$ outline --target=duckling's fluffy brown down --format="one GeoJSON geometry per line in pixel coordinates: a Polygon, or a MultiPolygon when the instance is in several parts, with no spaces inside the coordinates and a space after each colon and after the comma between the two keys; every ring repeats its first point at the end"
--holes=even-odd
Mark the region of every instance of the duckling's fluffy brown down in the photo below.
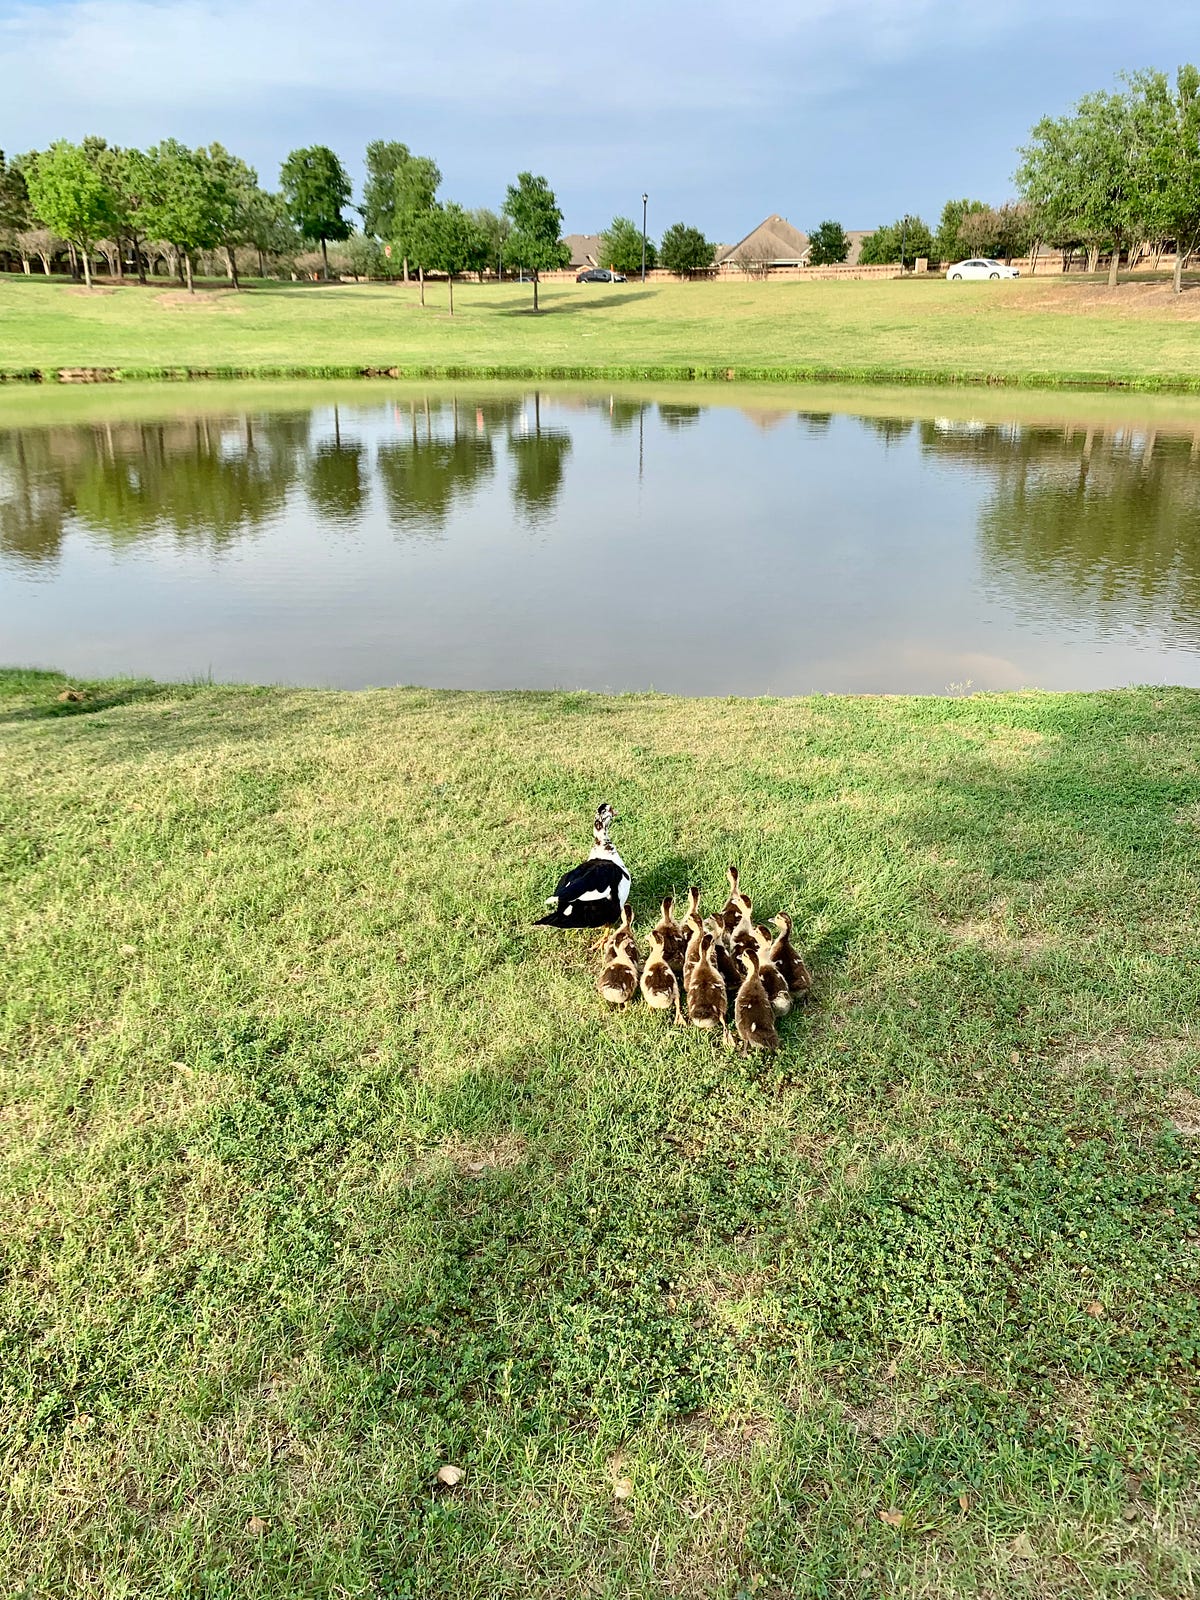
{"type": "Polygon", "coordinates": [[[660,931],[656,927],[649,935],[650,951],[641,979],[641,991],[648,1006],[653,1009],[662,1010],[674,1009],[678,1021],[680,995],[678,981],[671,967],[666,960],[664,942],[660,931]]]}
{"type": "Polygon", "coordinates": [[[745,976],[736,996],[734,1011],[736,1029],[743,1046],[768,1051],[775,1051],[779,1045],[774,1011],[759,975],[757,959],[752,951],[744,957],[745,976]]]}
{"type": "Polygon", "coordinates": [[[693,969],[687,988],[688,1016],[693,1025],[704,1030],[712,1030],[724,1027],[728,1001],[726,985],[716,967],[713,957],[713,935],[706,932],[701,937],[698,959],[693,969]]]}

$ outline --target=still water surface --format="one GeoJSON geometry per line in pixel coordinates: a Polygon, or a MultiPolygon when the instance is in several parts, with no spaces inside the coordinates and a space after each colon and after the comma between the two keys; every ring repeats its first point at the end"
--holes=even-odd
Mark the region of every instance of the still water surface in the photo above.
{"type": "Polygon", "coordinates": [[[372,387],[352,402],[280,409],[251,400],[222,414],[0,429],[0,660],[93,676],[119,674],[340,686],[556,687],[714,694],[945,690],[951,686],[1085,688],[1151,682],[1200,683],[1200,435],[1156,426],[1004,423],[911,416],[865,416],[814,409],[809,395],[787,410],[582,394],[394,393],[372,387]]]}

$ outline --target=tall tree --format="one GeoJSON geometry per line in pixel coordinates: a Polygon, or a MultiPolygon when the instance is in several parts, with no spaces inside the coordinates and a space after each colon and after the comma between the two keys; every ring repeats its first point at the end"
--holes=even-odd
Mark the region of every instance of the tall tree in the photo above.
{"type": "Polygon", "coordinates": [[[846,261],[850,248],[850,241],[842,225],[836,221],[827,220],[820,223],[810,236],[809,263],[813,266],[840,265],[846,261]]]}
{"type": "Polygon", "coordinates": [[[1084,96],[1067,118],[1043,118],[1032,130],[1029,144],[1023,147],[1016,180],[1023,196],[1050,223],[1059,237],[1082,241],[1090,247],[1093,262],[1101,249],[1112,247],[1108,286],[1116,287],[1121,252],[1147,224],[1153,182],[1150,172],[1150,152],[1129,93],[1104,91],[1084,96]]]}
{"type": "Polygon", "coordinates": [[[176,139],[166,139],[147,150],[143,179],[145,187],[141,213],[147,235],[167,241],[178,253],[181,272],[189,292],[194,293],[193,252],[213,248],[218,244],[229,201],[222,174],[209,159],[206,151],[190,149],[176,139]]]}
{"type": "Polygon", "coordinates": [[[257,251],[259,276],[265,276],[266,257],[290,256],[296,249],[299,241],[285,202],[282,196],[258,188],[251,198],[246,219],[246,242],[257,251]]]}
{"type": "Polygon", "coordinates": [[[662,265],[668,270],[680,276],[690,276],[711,266],[715,252],[715,245],[706,239],[701,230],[680,222],[672,225],[664,232],[659,252],[662,265]]]}
{"type": "Polygon", "coordinates": [[[377,140],[368,144],[366,151],[367,174],[361,211],[365,231],[391,244],[394,252],[402,259],[405,282],[408,278],[410,251],[408,245],[409,236],[433,206],[441,177],[440,170],[432,158],[416,156],[402,142],[377,140]]]}
{"type": "Polygon", "coordinates": [[[1182,269],[1185,258],[1200,246],[1200,72],[1190,63],[1178,68],[1173,88],[1165,73],[1147,70],[1130,76],[1133,119],[1139,130],[1139,145],[1147,150],[1147,223],[1154,237],[1173,239],[1176,247],[1173,285],[1175,294],[1182,292],[1182,269]]]}
{"type": "Polygon", "coordinates": [[[254,212],[260,193],[257,172],[240,158],[233,155],[220,144],[215,142],[200,152],[201,159],[207,165],[209,182],[217,202],[216,217],[216,243],[225,253],[228,276],[235,290],[240,290],[236,251],[240,247],[250,244],[254,212]]]}
{"type": "Polygon", "coordinates": [[[539,311],[538,293],[540,272],[568,265],[570,257],[569,249],[561,243],[562,214],[545,177],[525,172],[518,175],[516,184],[508,186],[503,210],[513,225],[506,249],[506,255],[511,262],[530,274],[533,282],[533,311],[539,311]]]}
{"type": "Polygon", "coordinates": [[[335,153],[327,147],[317,145],[292,151],[281,168],[281,187],[293,222],[302,237],[320,243],[324,277],[329,279],[327,241],[342,241],[349,237],[350,226],[342,214],[352,192],[349,177],[335,153]]]}
{"type": "Polygon", "coordinates": [[[31,158],[24,175],[30,200],[37,214],[48,226],[74,246],[82,259],[86,286],[91,287],[91,253],[97,241],[110,233],[115,223],[115,198],[96,166],[81,147],[66,141],[58,141],[47,150],[31,158]]]}
{"type": "MultiPolygon", "coordinates": [[[[643,238],[640,228],[630,219],[617,216],[600,236],[599,264],[622,274],[640,273],[642,260],[643,238]]],[[[647,236],[645,243],[645,264],[648,270],[656,265],[657,253],[654,241],[647,236]]]]}
{"type": "Polygon", "coordinates": [[[939,262],[952,263],[958,259],[963,247],[961,232],[964,221],[968,216],[989,209],[984,201],[965,199],[948,200],[943,207],[939,224],[933,243],[933,255],[939,262]]]}
{"type": "Polygon", "coordinates": [[[29,230],[33,220],[27,185],[20,166],[6,162],[5,153],[0,149],[0,238],[29,230]]]}
{"type": "Polygon", "coordinates": [[[474,264],[479,259],[480,243],[478,232],[470,215],[459,205],[450,203],[429,208],[411,234],[415,260],[423,270],[444,272],[448,279],[450,316],[454,315],[453,283],[455,275],[466,270],[478,270],[474,264]]]}

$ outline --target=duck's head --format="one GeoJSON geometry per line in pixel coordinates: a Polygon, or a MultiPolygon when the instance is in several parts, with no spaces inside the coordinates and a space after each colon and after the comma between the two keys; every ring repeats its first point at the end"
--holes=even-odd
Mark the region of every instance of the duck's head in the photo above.
{"type": "Polygon", "coordinates": [[[601,802],[597,810],[594,821],[594,835],[596,843],[605,845],[609,844],[608,833],[609,828],[616,819],[616,814],[612,806],[607,802],[601,802]]]}

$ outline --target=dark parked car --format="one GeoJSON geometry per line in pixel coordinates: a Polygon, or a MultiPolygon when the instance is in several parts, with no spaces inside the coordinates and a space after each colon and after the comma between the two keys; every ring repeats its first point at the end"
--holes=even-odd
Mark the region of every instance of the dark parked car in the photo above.
{"type": "Polygon", "coordinates": [[[576,283],[597,283],[601,282],[626,283],[627,279],[625,275],[612,272],[606,269],[593,268],[584,270],[577,274],[576,283]]]}

